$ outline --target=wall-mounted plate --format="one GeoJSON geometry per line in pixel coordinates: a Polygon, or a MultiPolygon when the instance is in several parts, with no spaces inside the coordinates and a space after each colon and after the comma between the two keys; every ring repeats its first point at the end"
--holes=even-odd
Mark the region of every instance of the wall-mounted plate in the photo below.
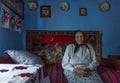
{"type": "Polygon", "coordinates": [[[59,5],[60,10],[64,11],[68,11],[69,9],[69,4],[66,2],[61,2],[59,5]]]}
{"type": "Polygon", "coordinates": [[[104,1],[105,2],[100,3],[99,8],[102,12],[105,12],[109,10],[110,8],[110,4],[108,2],[104,1]]]}
{"type": "Polygon", "coordinates": [[[31,0],[28,2],[28,6],[30,10],[34,10],[37,9],[38,5],[38,3],[32,0],[31,0]]]}

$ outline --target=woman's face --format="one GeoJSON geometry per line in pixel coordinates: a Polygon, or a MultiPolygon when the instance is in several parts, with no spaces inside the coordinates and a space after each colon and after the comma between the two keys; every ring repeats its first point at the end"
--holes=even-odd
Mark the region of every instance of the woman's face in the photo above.
{"type": "Polygon", "coordinates": [[[77,32],[75,36],[75,40],[77,44],[83,44],[84,38],[83,37],[83,33],[81,32],[77,32]]]}

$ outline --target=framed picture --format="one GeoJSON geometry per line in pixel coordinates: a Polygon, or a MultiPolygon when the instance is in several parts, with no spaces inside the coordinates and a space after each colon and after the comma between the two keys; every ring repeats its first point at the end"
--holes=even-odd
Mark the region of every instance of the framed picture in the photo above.
{"type": "Polygon", "coordinates": [[[51,17],[51,6],[50,5],[46,5],[44,6],[40,6],[40,17],[51,17]]]}
{"type": "Polygon", "coordinates": [[[80,16],[87,16],[87,8],[80,8],[79,12],[80,16]]]}

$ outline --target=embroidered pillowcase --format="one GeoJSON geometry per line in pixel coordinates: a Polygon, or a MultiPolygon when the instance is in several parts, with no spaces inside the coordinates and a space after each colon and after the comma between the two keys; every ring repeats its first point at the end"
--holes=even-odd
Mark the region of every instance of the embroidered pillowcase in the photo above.
{"type": "Polygon", "coordinates": [[[7,53],[9,56],[10,54],[10,56],[13,60],[15,63],[22,64],[35,65],[37,64],[44,65],[44,64],[41,59],[41,58],[36,55],[33,54],[27,51],[17,50],[6,50],[5,53],[7,53]]]}

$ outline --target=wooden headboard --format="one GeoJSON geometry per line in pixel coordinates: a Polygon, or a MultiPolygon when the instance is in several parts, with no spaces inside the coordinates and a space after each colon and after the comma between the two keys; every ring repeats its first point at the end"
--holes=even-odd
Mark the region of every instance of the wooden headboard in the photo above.
{"type": "MultiPolygon", "coordinates": [[[[49,31],[45,30],[47,31],[43,30],[27,30],[26,33],[26,49],[31,52],[41,56],[40,51],[46,50],[46,48],[53,47],[55,47],[57,45],[61,46],[63,52],[63,54],[66,46],[67,45],[72,42],[72,35],[74,31],[49,31]]],[[[100,60],[102,53],[102,32],[100,31],[84,31],[85,35],[85,43],[90,43],[94,47],[96,55],[98,59],[99,60],[100,60]]],[[[62,56],[64,55],[59,55],[62,56]]],[[[56,54],[55,56],[57,56],[56,54]]]]}

